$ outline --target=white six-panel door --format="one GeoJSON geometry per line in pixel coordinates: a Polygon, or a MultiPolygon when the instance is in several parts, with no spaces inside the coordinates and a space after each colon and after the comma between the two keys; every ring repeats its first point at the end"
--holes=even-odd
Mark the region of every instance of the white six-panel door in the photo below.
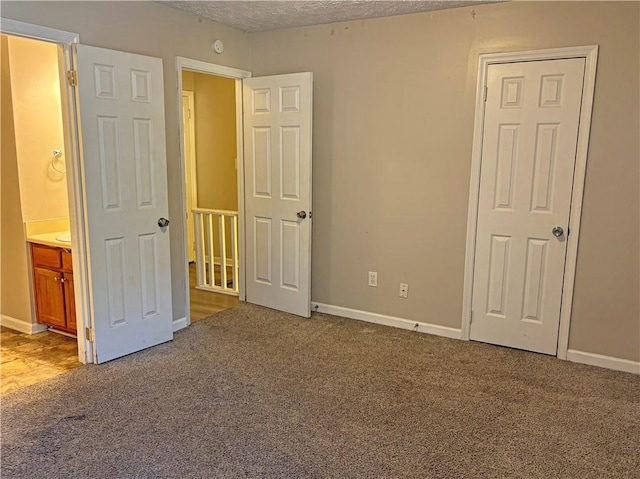
{"type": "Polygon", "coordinates": [[[584,58],[489,65],[487,81],[488,88],[485,113],[473,289],[471,339],[549,354],[556,355],[564,268],[584,71],[584,58]]]}
{"type": "Polygon", "coordinates": [[[172,339],[172,319],[169,235],[167,228],[160,228],[157,220],[168,215],[165,138],[163,76],[161,59],[80,45],[77,50],[79,99],[87,225],[89,238],[88,253],[92,306],[95,362],[101,363],[172,339]]]}
{"type": "Polygon", "coordinates": [[[244,124],[246,253],[246,301],[306,317],[310,317],[311,273],[311,137],[312,117],[312,73],[300,73],[267,77],[243,79],[244,124]]]}

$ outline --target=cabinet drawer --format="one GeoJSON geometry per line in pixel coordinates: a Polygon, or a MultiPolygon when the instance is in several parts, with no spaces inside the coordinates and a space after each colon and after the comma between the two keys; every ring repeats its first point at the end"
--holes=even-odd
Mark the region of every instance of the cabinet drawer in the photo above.
{"type": "Polygon", "coordinates": [[[60,250],[59,249],[37,244],[32,244],[32,254],[34,266],[38,266],[54,268],[60,268],[62,265],[60,250]]]}
{"type": "Polygon", "coordinates": [[[72,272],[72,256],[71,252],[66,250],[62,250],[61,257],[62,255],[62,269],[67,272],[72,272]]]}

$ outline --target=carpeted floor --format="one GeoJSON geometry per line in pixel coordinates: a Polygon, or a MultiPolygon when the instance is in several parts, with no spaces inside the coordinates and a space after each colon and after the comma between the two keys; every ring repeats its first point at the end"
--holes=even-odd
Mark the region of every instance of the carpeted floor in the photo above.
{"type": "Polygon", "coordinates": [[[100,366],[86,366],[2,398],[2,478],[530,478],[640,478],[640,376],[560,361],[551,357],[475,343],[468,343],[318,314],[306,320],[243,303],[177,333],[173,342],[100,366]]]}

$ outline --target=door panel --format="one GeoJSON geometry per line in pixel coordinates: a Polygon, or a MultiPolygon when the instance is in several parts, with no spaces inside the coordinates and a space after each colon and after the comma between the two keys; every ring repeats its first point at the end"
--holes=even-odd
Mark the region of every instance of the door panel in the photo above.
{"type": "Polygon", "coordinates": [[[485,113],[473,289],[471,339],[550,354],[556,354],[567,234],[556,237],[551,233],[554,227],[568,228],[584,70],[584,59],[569,59],[489,65],[487,78],[488,92],[485,113]]]}
{"type": "Polygon", "coordinates": [[[244,114],[246,209],[247,241],[247,277],[246,301],[306,317],[310,317],[311,271],[311,163],[312,73],[301,73],[244,80],[244,114]],[[298,212],[306,213],[299,217],[298,212]]]}
{"type": "Polygon", "coordinates": [[[172,339],[171,278],[169,260],[169,235],[166,227],[159,229],[158,218],[168,216],[162,63],[160,59],[80,45],[77,50],[79,99],[88,233],[89,237],[88,249],[93,320],[95,361],[101,363],[172,339]]]}

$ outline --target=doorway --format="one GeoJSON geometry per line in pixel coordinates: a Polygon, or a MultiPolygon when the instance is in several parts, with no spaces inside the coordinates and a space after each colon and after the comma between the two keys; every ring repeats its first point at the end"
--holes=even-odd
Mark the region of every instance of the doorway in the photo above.
{"type": "Polygon", "coordinates": [[[72,242],[69,201],[72,196],[71,188],[68,184],[59,53],[60,47],[54,43],[2,33],[0,37],[2,66],[2,209],[1,221],[2,239],[2,328],[0,341],[2,348],[1,395],[38,382],[80,366],[77,336],[75,283],[72,265],[72,242]]]}
{"type": "Polygon", "coordinates": [[[73,253],[72,258],[78,338],[78,355],[81,362],[102,363],[171,340],[173,336],[173,324],[170,265],[164,259],[170,256],[165,128],[162,59],[83,45],[76,34],[2,18],[2,33],[43,40],[58,45],[67,175],[69,186],[69,219],[73,253]],[[83,161],[90,158],[99,161],[83,161]]]}
{"type": "Polygon", "coordinates": [[[185,175],[186,231],[186,250],[190,296],[190,321],[195,322],[237,304],[239,291],[239,269],[242,261],[238,246],[238,148],[236,106],[236,80],[228,77],[184,69],[181,73],[182,85],[182,117],[185,175]]]}
{"type": "Polygon", "coordinates": [[[185,224],[184,241],[186,253],[185,268],[188,324],[234,306],[244,299],[244,266],[241,255],[244,250],[244,191],[242,179],[242,79],[252,75],[248,72],[185,58],[177,57],[178,87],[182,94],[180,100],[181,145],[183,172],[185,224]]]}
{"type": "MultiPolygon", "coordinates": [[[[237,182],[238,207],[237,220],[237,244],[238,251],[243,255],[237,269],[237,292],[239,301],[245,301],[305,317],[311,315],[312,145],[313,73],[307,72],[252,78],[249,72],[190,59],[177,57],[178,90],[183,91],[183,70],[235,79],[237,182]]],[[[184,246],[188,257],[186,186],[182,194],[185,217],[184,246]]],[[[183,184],[186,179],[184,134],[181,130],[183,184]]],[[[198,240],[198,220],[195,216],[196,256],[200,246],[203,251],[207,243],[198,240]]],[[[180,95],[178,108],[180,129],[184,130],[183,101],[180,95]]],[[[215,258],[215,245],[209,240],[206,255],[215,258]]],[[[196,280],[200,281],[204,275],[202,267],[196,269],[196,280]]],[[[189,276],[189,263],[185,261],[187,279],[189,276]]],[[[186,297],[190,298],[190,289],[187,283],[186,297]]],[[[220,264],[225,265],[225,258],[221,257],[220,264]]]]}
{"type": "Polygon", "coordinates": [[[463,331],[464,338],[548,354],[566,358],[570,315],[591,110],[597,53],[597,47],[578,47],[524,53],[481,55],[480,62],[468,228],[463,331]]]}

